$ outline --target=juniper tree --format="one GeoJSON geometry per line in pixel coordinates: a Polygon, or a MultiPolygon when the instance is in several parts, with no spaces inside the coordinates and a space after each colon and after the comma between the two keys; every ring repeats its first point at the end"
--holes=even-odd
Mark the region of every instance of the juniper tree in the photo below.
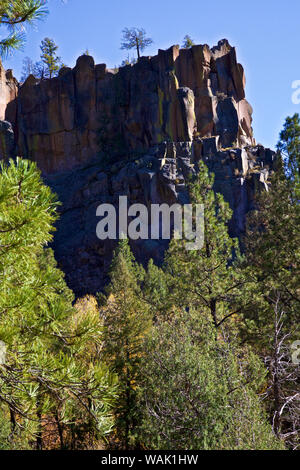
{"type": "Polygon", "coordinates": [[[154,327],[146,342],[145,351],[141,366],[143,381],[139,404],[143,419],[139,428],[140,438],[146,448],[154,450],[170,450],[174,449],[231,450],[244,449],[251,450],[284,448],[281,442],[275,438],[256,393],[264,385],[266,372],[258,358],[247,348],[240,348],[232,338],[228,341],[216,339],[215,328],[211,319],[191,309],[189,313],[178,310],[169,321],[159,321],[154,327]]]}
{"type": "Polygon", "coordinates": [[[49,12],[45,7],[46,1],[42,0],[1,0],[0,9],[0,24],[1,32],[5,28],[11,32],[3,37],[4,32],[1,33],[0,44],[0,55],[5,57],[14,50],[19,49],[23,46],[25,38],[23,27],[25,25],[34,24],[36,20],[42,19],[49,12]]]}

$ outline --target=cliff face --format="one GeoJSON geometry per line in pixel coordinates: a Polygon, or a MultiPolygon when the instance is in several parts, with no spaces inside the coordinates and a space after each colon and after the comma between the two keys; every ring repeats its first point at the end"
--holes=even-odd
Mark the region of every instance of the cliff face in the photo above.
{"type": "MultiPolygon", "coordinates": [[[[93,163],[75,170],[48,176],[47,182],[58,195],[62,205],[59,209],[61,215],[55,236],[54,247],[59,266],[64,270],[68,284],[77,295],[98,292],[108,281],[107,274],[116,242],[112,240],[101,241],[96,236],[96,227],[100,219],[96,214],[97,207],[103,203],[112,203],[118,209],[119,196],[127,196],[129,205],[136,203],[146,204],[149,209],[151,204],[189,203],[187,184],[188,176],[197,172],[198,154],[198,143],[186,142],[171,142],[152,147],[145,155],[131,161],[121,161],[105,169],[98,163],[93,163]]],[[[231,235],[240,236],[244,232],[246,213],[254,207],[255,194],[259,191],[267,188],[268,176],[273,167],[274,152],[257,145],[240,149],[217,150],[215,145],[216,141],[212,138],[207,140],[204,159],[210,170],[215,173],[215,190],[222,193],[233,210],[233,217],[229,227],[231,235]]],[[[129,241],[138,262],[146,263],[152,257],[157,264],[161,262],[168,244],[165,240],[149,240],[129,241]]]]}
{"type": "Polygon", "coordinates": [[[16,122],[16,117],[17,105],[16,100],[18,92],[18,82],[13,76],[11,70],[5,71],[0,59],[0,158],[6,158],[14,154],[15,150],[15,141],[11,122],[16,122]]]}
{"type": "Polygon", "coordinates": [[[4,120],[7,119],[15,122],[16,118],[16,99],[18,92],[18,81],[14,78],[11,70],[5,71],[0,59],[0,120],[4,120]]]}
{"type": "MultiPolygon", "coordinates": [[[[118,72],[108,70],[104,64],[95,65],[91,56],[80,56],[74,69],[66,68],[61,70],[59,77],[39,82],[31,75],[20,88],[10,72],[0,71],[0,102],[4,121],[0,121],[0,159],[16,154],[35,160],[42,171],[46,181],[58,195],[62,204],[54,245],[56,259],[66,274],[67,282],[77,295],[98,292],[107,281],[107,274],[115,241],[100,241],[96,236],[97,217],[96,210],[101,203],[111,203],[118,207],[119,196],[127,195],[129,204],[140,203],[148,205],[163,203],[188,202],[187,181],[189,175],[197,173],[199,160],[203,160],[215,175],[215,190],[222,193],[234,212],[229,228],[232,236],[241,236],[244,231],[246,214],[253,207],[256,191],[268,188],[268,175],[273,168],[274,152],[256,145],[251,128],[252,110],[245,98],[245,78],[242,66],[237,63],[235,50],[224,40],[211,49],[206,45],[184,50],[174,46],[152,58],[144,57],[135,65],[120,68],[118,72]]],[[[151,257],[158,262],[162,260],[167,244],[165,240],[138,240],[130,242],[138,261],[146,262],[151,257]]]]}
{"type": "Polygon", "coordinates": [[[31,75],[20,89],[17,102],[18,114],[14,127],[18,130],[18,154],[36,160],[43,171],[49,173],[70,169],[87,162],[100,151],[122,153],[145,150],[158,143],[165,141],[192,141],[193,137],[220,136],[220,146],[227,148],[235,144],[242,146],[254,144],[251,126],[252,109],[246,100],[244,91],[245,79],[242,66],[237,63],[235,49],[224,39],[215,47],[211,49],[206,45],[195,46],[190,49],[180,49],[176,45],[166,51],[160,50],[157,56],[141,58],[137,65],[121,67],[117,73],[106,69],[105,64],[95,65],[92,56],[80,56],[74,69],[66,68],[61,70],[59,77],[39,83],[31,75]]]}

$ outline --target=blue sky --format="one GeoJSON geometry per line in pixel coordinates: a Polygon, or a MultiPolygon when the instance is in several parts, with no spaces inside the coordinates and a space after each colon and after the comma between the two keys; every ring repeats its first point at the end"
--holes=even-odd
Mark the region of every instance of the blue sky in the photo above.
{"type": "Polygon", "coordinates": [[[215,45],[220,39],[227,38],[237,49],[238,60],[244,65],[247,80],[246,97],[254,108],[253,121],[254,133],[258,142],[270,147],[274,147],[286,116],[300,111],[300,106],[292,103],[292,82],[300,79],[300,0],[254,0],[246,2],[239,0],[214,0],[210,2],[199,0],[191,0],[187,2],[176,0],[152,0],[148,2],[140,0],[68,0],[64,2],[60,0],[49,0],[49,16],[34,29],[27,29],[27,44],[23,51],[4,61],[4,67],[14,69],[15,74],[19,79],[23,57],[30,56],[34,61],[39,59],[39,44],[45,36],[53,38],[59,46],[59,54],[67,65],[74,66],[76,59],[87,48],[97,63],[106,63],[110,67],[118,65],[126,58],[127,52],[120,50],[121,31],[125,27],[143,27],[154,40],[154,44],[147,49],[146,54],[155,55],[159,48],[163,49],[175,44],[181,44],[184,36],[188,33],[197,44],[215,45]]]}

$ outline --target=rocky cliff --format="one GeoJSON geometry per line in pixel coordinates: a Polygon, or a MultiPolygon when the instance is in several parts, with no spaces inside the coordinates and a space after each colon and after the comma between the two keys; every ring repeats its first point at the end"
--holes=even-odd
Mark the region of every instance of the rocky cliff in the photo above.
{"type": "MultiPolygon", "coordinates": [[[[144,57],[134,66],[125,66],[116,71],[108,70],[104,64],[95,65],[91,56],[80,56],[74,69],[63,68],[57,78],[39,81],[30,75],[22,86],[18,87],[10,72],[1,71],[0,92],[4,122],[0,123],[0,155],[6,157],[15,153],[36,161],[41,169],[47,182],[57,193],[63,204],[54,245],[57,260],[66,274],[69,285],[77,294],[96,293],[105,283],[114,243],[110,241],[101,242],[96,237],[96,209],[100,203],[118,203],[119,195],[127,195],[129,204],[139,202],[149,205],[153,203],[188,202],[186,181],[190,174],[197,172],[197,162],[202,159],[216,175],[215,190],[222,192],[234,211],[230,227],[230,234],[240,236],[244,230],[246,213],[253,207],[255,193],[259,187],[266,188],[269,171],[273,169],[274,153],[255,144],[252,131],[252,110],[245,98],[245,78],[242,66],[237,63],[235,49],[225,39],[212,48],[205,45],[194,46],[189,50],[175,46],[152,57],[144,57]]],[[[145,262],[151,256],[158,262],[162,260],[166,241],[138,240],[131,245],[138,259],[145,262]]]]}
{"type": "Polygon", "coordinates": [[[16,144],[11,123],[11,122],[16,123],[17,113],[17,105],[18,83],[16,79],[14,78],[11,70],[5,71],[0,59],[0,158],[6,158],[14,154],[16,144]]]}
{"type": "MultiPolygon", "coordinates": [[[[92,56],[80,56],[74,69],[63,68],[57,78],[39,82],[31,75],[20,88],[17,103],[18,110],[16,120],[13,124],[17,132],[18,151],[20,155],[34,159],[46,173],[69,169],[86,162],[100,151],[122,153],[147,150],[151,146],[164,141],[191,141],[195,137],[220,136],[219,145],[226,148],[235,145],[250,145],[254,143],[251,126],[252,109],[245,98],[245,79],[243,67],[237,63],[235,49],[224,39],[215,47],[211,49],[206,45],[195,46],[190,49],[180,49],[176,45],[165,51],[161,50],[153,57],[144,57],[135,65],[122,67],[116,72],[107,69],[105,64],[95,65],[92,56]]],[[[12,120],[12,102],[8,121],[12,120]]]]}

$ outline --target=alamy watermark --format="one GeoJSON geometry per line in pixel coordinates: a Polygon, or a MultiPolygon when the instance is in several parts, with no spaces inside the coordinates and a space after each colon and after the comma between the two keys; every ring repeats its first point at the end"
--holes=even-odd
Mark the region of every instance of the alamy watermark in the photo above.
{"type": "Polygon", "coordinates": [[[136,240],[140,239],[145,240],[156,240],[160,239],[165,240],[170,240],[171,238],[187,240],[186,247],[187,250],[199,250],[203,247],[204,241],[204,204],[187,204],[181,205],[176,203],[170,206],[167,204],[151,204],[149,209],[145,204],[135,204],[128,206],[127,196],[119,196],[119,208],[117,210],[113,204],[103,204],[99,205],[96,212],[96,216],[101,218],[97,225],[96,230],[97,237],[101,240],[110,239],[114,240],[128,238],[132,240],[136,240]]]}
{"type": "Polygon", "coordinates": [[[6,345],[1,339],[0,342],[0,365],[1,365],[5,364],[6,360],[6,345]]]}
{"type": "Polygon", "coordinates": [[[300,103],[300,80],[296,80],[292,82],[292,89],[296,90],[292,93],[292,103],[296,105],[299,105],[300,103]]]}
{"type": "Polygon", "coordinates": [[[299,340],[292,342],[291,349],[292,363],[295,365],[299,365],[300,363],[300,340],[299,340]]]}

